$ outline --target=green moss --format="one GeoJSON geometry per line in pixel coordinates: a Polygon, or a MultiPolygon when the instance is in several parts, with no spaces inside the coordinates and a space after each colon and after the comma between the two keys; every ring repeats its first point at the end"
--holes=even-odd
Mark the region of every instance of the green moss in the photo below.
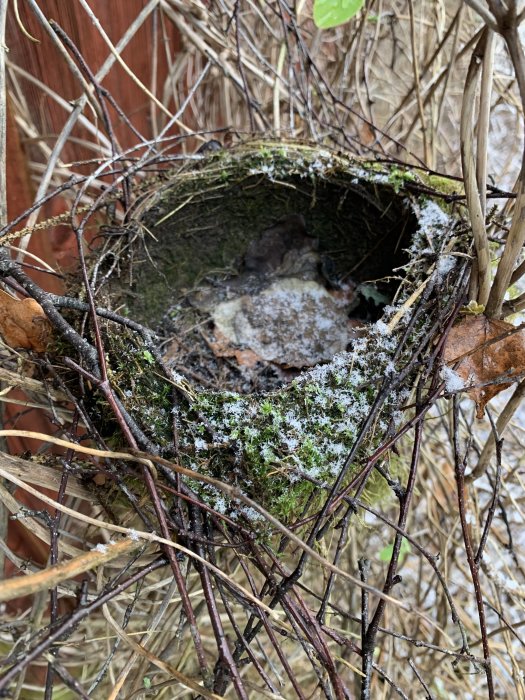
{"type": "Polygon", "coordinates": [[[433,174],[426,173],[423,171],[418,171],[417,176],[421,182],[431,188],[437,193],[452,195],[464,195],[464,188],[463,183],[455,179],[433,174]]]}
{"type": "Polygon", "coordinates": [[[417,180],[415,173],[411,170],[393,167],[389,170],[388,175],[388,181],[392,186],[395,192],[398,193],[405,186],[407,182],[413,182],[417,180]]]}
{"type": "MultiPolygon", "coordinates": [[[[370,373],[366,367],[369,347],[394,347],[394,340],[377,335],[369,341],[363,340],[351,361],[342,355],[332,363],[306,373],[280,391],[264,395],[241,395],[228,392],[199,391],[187,411],[179,411],[180,451],[186,466],[234,484],[285,523],[298,516],[310,501],[311,509],[320,505],[330,484],[334,481],[354,443],[360,427],[370,409],[374,394],[373,386],[365,390],[359,388],[372,374],[377,377],[388,358],[386,351],[370,373]]],[[[367,437],[348,473],[347,482],[363,465],[363,459],[373,446],[378,446],[382,433],[383,428],[367,437]]],[[[367,489],[368,498],[385,497],[389,487],[381,476],[374,474],[367,489]]],[[[194,487],[201,496],[209,498],[209,489],[195,482],[194,487]]],[[[235,510],[239,505],[223,503],[223,508],[235,510]]],[[[215,506],[223,499],[216,494],[215,506]]],[[[398,396],[393,394],[390,401],[395,402],[398,396]]],[[[385,412],[394,404],[388,402],[385,412]]]]}
{"type": "MultiPolygon", "coordinates": [[[[105,329],[107,347],[112,347],[108,363],[108,376],[117,396],[126,410],[138,423],[140,427],[152,442],[162,448],[170,445],[173,438],[170,419],[173,402],[173,387],[158,370],[153,354],[142,339],[128,330],[118,329],[111,324],[106,324],[105,329]]],[[[104,400],[99,397],[101,410],[111,415],[104,400]]],[[[111,431],[114,436],[118,436],[119,432],[111,431]]]]}

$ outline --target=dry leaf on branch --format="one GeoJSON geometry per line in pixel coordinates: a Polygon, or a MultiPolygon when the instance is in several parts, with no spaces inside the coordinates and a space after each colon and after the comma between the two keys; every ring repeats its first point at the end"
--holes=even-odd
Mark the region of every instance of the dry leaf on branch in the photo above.
{"type": "Polygon", "coordinates": [[[515,328],[511,323],[499,320],[492,320],[482,315],[466,317],[451,329],[444,348],[444,360],[451,367],[458,363],[454,370],[464,382],[466,386],[473,385],[467,392],[476,402],[477,418],[482,418],[486,404],[497,394],[510,386],[511,382],[490,383],[507,377],[512,378],[525,371],[525,329],[508,334],[515,328]]]}
{"type": "Polygon", "coordinates": [[[29,349],[39,353],[45,352],[51,338],[52,327],[41,306],[36,300],[29,298],[19,300],[0,289],[0,332],[6,344],[13,348],[20,348],[29,349]]]}

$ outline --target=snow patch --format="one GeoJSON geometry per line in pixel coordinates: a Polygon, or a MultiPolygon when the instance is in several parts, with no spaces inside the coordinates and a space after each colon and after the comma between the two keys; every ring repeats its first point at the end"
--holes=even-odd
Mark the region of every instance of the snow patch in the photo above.
{"type": "Polygon", "coordinates": [[[447,393],[454,393],[463,390],[465,387],[465,383],[463,379],[454,370],[446,365],[442,367],[440,374],[445,383],[445,389],[447,393]]]}

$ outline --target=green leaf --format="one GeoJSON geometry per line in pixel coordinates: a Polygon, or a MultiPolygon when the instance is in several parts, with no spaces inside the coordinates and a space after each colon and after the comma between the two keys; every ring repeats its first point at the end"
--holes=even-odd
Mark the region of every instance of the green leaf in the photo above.
{"type": "Polygon", "coordinates": [[[142,356],[149,364],[153,364],[154,362],[154,358],[150,351],[148,350],[143,350],[142,352],[142,356]]]}
{"type": "Polygon", "coordinates": [[[477,303],[475,300],[470,300],[468,304],[461,308],[460,312],[464,314],[471,315],[478,315],[482,314],[485,310],[485,306],[477,303]]]}
{"type": "Polygon", "coordinates": [[[363,296],[365,300],[369,301],[373,301],[376,306],[388,304],[390,300],[386,295],[379,291],[375,285],[363,283],[358,288],[358,292],[363,296]]]}
{"type": "MultiPolygon", "coordinates": [[[[384,547],[379,554],[379,559],[384,562],[389,562],[392,556],[393,550],[393,543],[384,547]]],[[[408,541],[403,537],[400,548],[399,561],[401,564],[406,555],[411,552],[411,547],[408,541]]]]}
{"type": "Polygon", "coordinates": [[[315,23],[318,28],[325,29],[341,25],[349,20],[361,9],[364,4],[364,0],[314,0],[313,17],[315,23]]]}

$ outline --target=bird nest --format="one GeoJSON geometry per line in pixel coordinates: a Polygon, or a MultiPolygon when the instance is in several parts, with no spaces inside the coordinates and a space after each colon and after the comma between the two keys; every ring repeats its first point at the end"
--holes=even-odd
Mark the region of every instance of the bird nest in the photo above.
{"type": "MultiPolygon", "coordinates": [[[[263,142],[221,151],[212,147],[161,178],[145,184],[125,227],[103,227],[104,245],[92,256],[97,278],[96,304],[109,312],[99,321],[111,380],[122,419],[138,445],[147,452],[173,458],[188,471],[185,483],[191,494],[222,515],[249,521],[271,517],[292,524],[320,507],[332,488],[342,491],[362,482],[363,496],[373,502],[386,496],[404,467],[393,453],[385,459],[383,446],[398,432],[414,381],[435,351],[433,337],[456,303],[464,276],[459,217],[452,211],[455,183],[395,166],[362,161],[313,146],[263,142]]],[[[112,410],[95,396],[91,409],[96,411],[98,428],[104,438],[119,435],[112,410]]]]}

